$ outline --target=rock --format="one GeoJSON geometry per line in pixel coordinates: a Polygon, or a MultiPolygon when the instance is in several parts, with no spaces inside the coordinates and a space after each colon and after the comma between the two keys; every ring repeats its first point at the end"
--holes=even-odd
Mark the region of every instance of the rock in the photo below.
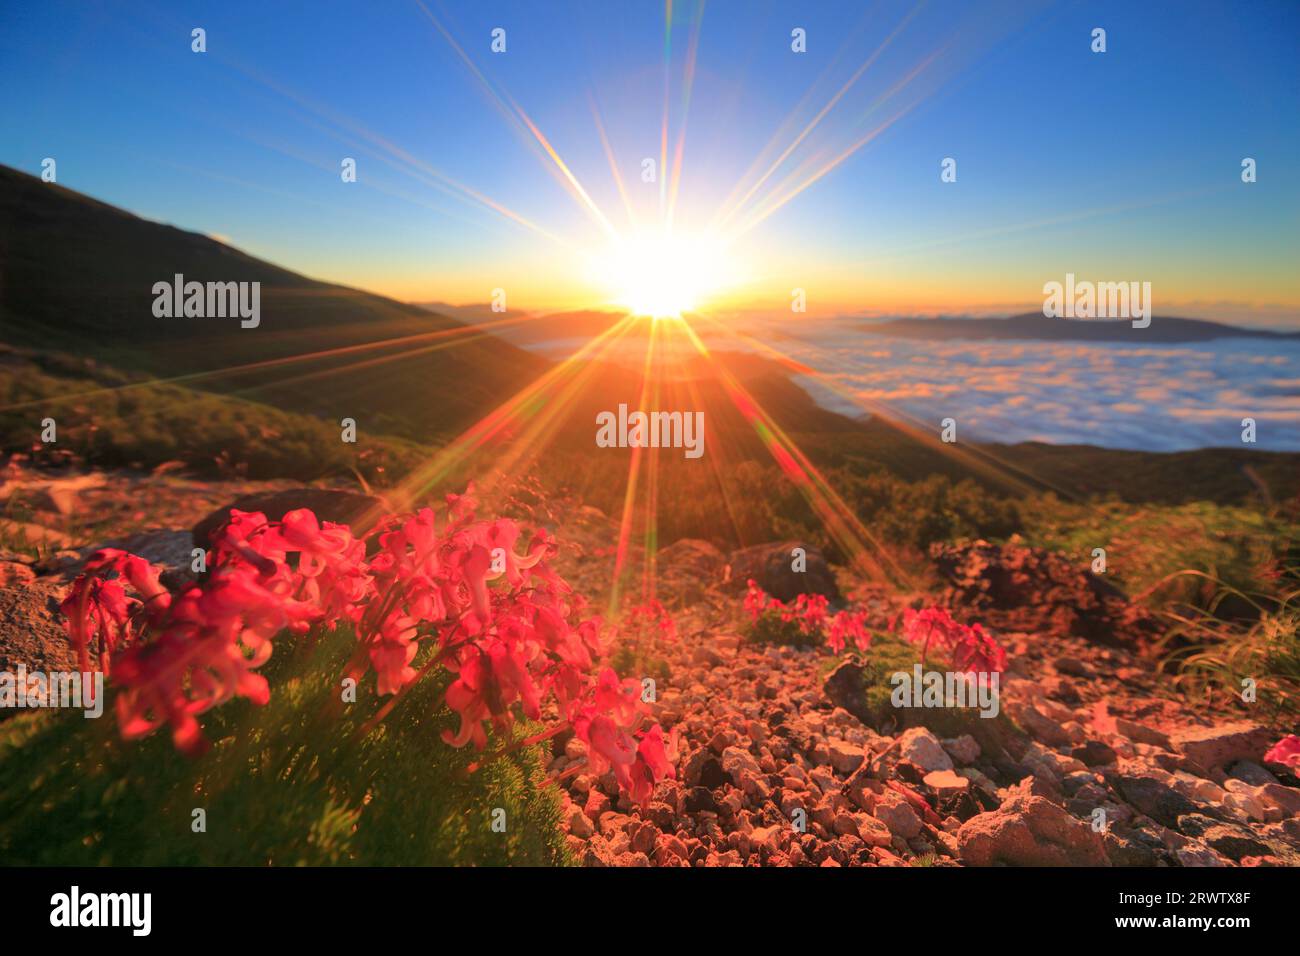
{"type": "Polygon", "coordinates": [[[783,543],[758,545],[733,552],[729,558],[730,572],[729,584],[735,589],[744,590],[747,580],[752,579],[767,593],[783,601],[794,601],[800,594],[823,595],[836,602],[842,600],[835,578],[820,550],[804,542],[791,541],[783,543]],[[806,554],[806,569],[800,573],[792,569],[792,550],[801,547],[806,554]]]}
{"type": "Polygon", "coordinates": [[[1221,824],[1207,829],[1201,838],[1206,845],[1215,851],[1233,860],[1239,860],[1246,856],[1257,856],[1270,855],[1272,851],[1270,846],[1256,838],[1248,828],[1235,825],[1221,824]]]}
{"type": "Polygon", "coordinates": [[[643,823],[635,827],[631,837],[631,848],[634,853],[643,853],[648,855],[654,852],[660,833],[654,825],[649,823],[643,823]]]}
{"type": "Polygon", "coordinates": [[[858,827],[856,822],[853,816],[847,812],[842,811],[835,815],[832,821],[831,831],[838,835],[845,835],[850,834],[854,836],[859,836],[858,827]]]}
{"type": "Polygon", "coordinates": [[[0,561],[0,589],[14,589],[27,587],[35,580],[36,576],[34,569],[28,564],[15,561],[0,561]]]}
{"type": "Polygon", "coordinates": [[[1252,722],[1238,722],[1207,728],[1194,728],[1174,733],[1170,739],[1174,749],[1205,770],[1212,770],[1238,760],[1259,758],[1271,744],[1273,735],[1268,729],[1252,722]]]}
{"type": "Polygon", "coordinates": [[[1055,659],[1053,663],[1056,670],[1060,673],[1081,678],[1089,678],[1093,676],[1093,669],[1085,662],[1073,657],[1063,656],[1055,659]]]}
{"type": "Polygon", "coordinates": [[[920,834],[922,827],[922,822],[908,801],[892,791],[888,791],[876,802],[875,817],[884,823],[893,834],[906,840],[914,838],[920,834]]]}
{"type": "Polygon", "coordinates": [[[1037,740],[1052,747],[1067,747],[1071,742],[1069,735],[1061,725],[1027,702],[1021,702],[1010,709],[1012,718],[1037,740]]]}
{"type": "Polygon", "coordinates": [[[855,815],[858,836],[870,847],[888,847],[892,842],[893,836],[887,825],[882,821],[865,813],[855,815]]]}
{"type": "Polygon", "coordinates": [[[957,834],[962,862],[974,866],[1008,865],[1029,866],[1106,866],[1110,864],[1101,834],[1046,799],[1032,795],[1017,794],[1006,801],[995,811],[980,814],[963,823],[957,834]]]}
{"type": "Polygon", "coordinates": [[[954,738],[941,739],[941,745],[957,766],[970,766],[980,757],[981,749],[977,741],[969,734],[964,734],[954,738]]]}
{"type": "Polygon", "coordinates": [[[1103,766],[1117,763],[1118,756],[1113,748],[1100,741],[1094,740],[1088,740],[1082,746],[1076,747],[1071,751],[1071,756],[1079,760],[1088,767],[1103,766]]]}
{"type": "Polygon", "coordinates": [[[701,786],[711,790],[723,785],[727,780],[727,776],[718,758],[704,748],[694,752],[687,761],[683,770],[683,781],[689,786],[701,786]]]}
{"type": "Polygon", "coordinates": [[[1278,778],[1270,771],[1260,764],[1251,760],[1239,760],[1227,768],[1228,775],[1255,786],[1259,786],[1279,783],[1278,778]]]}
{"type": "Polygon", "coordinates": [[[1192,843],[1187,846],[1174,850],[1175,856],[1180,864],[1185,867],[1218,867],[1227,866],[1228,862],[1220,855],[1208,847],[1196,843],[1192,843]]]}
{"type": "Polygon", "coordinates": [[[1131,834],[1119,834],[1109,830],[1103,836],[1106,853],[1112,865],[1116,867],[1151,867],[1159,865],[1161,847],[1158,841],[1153,845],[1143,841],[1144,831],[1135,831],[1131,834]]]}
{"type": "Polygon", "coordinates": [[[261,512],[271,521],[280,520],[287,512],[301,508],[310,509],[319,520],[349,525],[357,536],[369,529],[364,522],[376,520],[387,512],[379,498],[349,491],[303,487],[281,491],[246,495],[214,511],[196,524],[192,530],[194,546],[210,547],[214,536],[228,521],[231,508],[247,512],[261,512]]]}
{"type": "Polygon", "coordinates": [[[831,741],[828,745],[831,766],[838,772],[844,774],[850,774],[862,764],[865,758],[862,750],[842,741],[831,741]]]}
{"type": "MultiPolygon", "coordinates": [[[[1256,821],[1265,821],[1268,816],[1263,800],[1250,788],[1227,793],[1222,801],[1224,806],[1237,811],[1248,819],[1256,821]]],[[[1237,781],[1227,781],[1231,783],[1237,781]]]]}
{"type": "Polygon", "coordinates": [[[584,806],[584,813],[594,822],[600,819],[601,815],[610,809],[610,800],[604,793],[593,787],[588,794],[588,798],[584,806]]]}
{"type": "Polygon", "coordinates": [[[774,825],[766,827],[755,828],[749,836],[754,845],[768,848],[770,850],[779,850],[781,834],[785,828],[781,825],[774,825]]]}
{"type": "Polygon", "coordinates": [[[850,657],[839,663],[823,682],[822,690],[828,700],[838,708],[842,708],[863,723],[868,724],[874,722],[875,716],[867,700],[864,687],[864,676],[865,666],[854,658],[850,657]]]}
{"type": "MultiPolygon", "coordinates": [[[[1224,790],[1212,781],[1186,772],[1181,770],[1173,771],[1172,779],[1161,781],[1168,783],[1192,800],[1204,803],[1216,803],[1222,801],[1226,795],[1224,790]]],[[[1241,787],[1249,786],[1238,782],[1241,787]]]]}
{"type": "Polygon", "coordinates": [[[1168,736],[1157,729],[1120,717],[1115,717],[1116,731],[1133,741],[1159,747],[1166,750],[1172,749],[1172,745],[1168,736]]]}
{"type": "Polygon", "coordinates": [[[608,811],[600,814],[597,823],[600,834],[614,845],[619,835],[625,833],[630,819],[627,815],[614,811],[608,811]]]}
{"type": "Polygon", "coordinates": [[[719,812],[719,807],[711,790],[698,785],[687,792],[682,808],[689,813],[697,813],[704,812],[715,813],[719,812]]]}
{"type": "Polygon", "coordinates": [[[611,867],[617,865],[617,860],[606,842],[597,835],[585,843],[586,848],[582,858],[583,865],[587,867],[611,867]]]}
{"type": "Polygon", "coordinates": [[[948,587],[938,603],[977,609],[985,626],[1004,633],[1016,632],[1069,635],[1112,646],[1133,646],[1160,632],[1159,623],[1150,612],[1129,602],[1125,595],[1103,576],[1093,574],[1077,562],[1050,551],[1013,544],[997,545],[982,540],[960,545],[932,544],[929,554],[948,587]]]}
{"type": "Polygon", "coordinates": [[[907,730],[900,737],[898,751],[900,758],[906,760],[927,772],[938,770],[954,770],[952,760],[944,750],[937,737],[925,727],[915,727],[907,730]]]}
{"type": "Polygon", "coordinates": [[[569,832],[575,836],[585,839],[590,838],[595,832],[595,827],[591,819],[582,810],[574,805],[567,815],[566,822],[569,832]]]}
{"type": "Polygon", "coordinates": [[[1180,833],[1190,837],[1199,837],[1212,827],[1219,825],[1220,821],[1200,813],[1190,813],[1177,818],[1176,827],[1180,833]]]}
{"type": "Polygon", "coordinates": [[[1300,789],[1284,786],[1278,782],[1261,784],[1255,792],[1265,805],[1276,807],[1286,816],[1293,816],[1300,815],[1300,789]]]}
{"type": "Polygon", "coordinates": [[[1149,776],[1120,775],[1115,780],[1122,796],[1139,811],[1164,826],[1175,827],[1179,816],[1197,813],[1200,807],[1178,791],[1149,776]]]}
{"type": "Polygon", "coordinates": [[[659,550],[657,559],[661,574],[679,571],[706,583],[721,577],[727,559],[718,548],[709,542],[700,539],[682,538],[659,550]]]}
{"type": "MultiPolygon", "coordinates": [[[[671,856],[685,863],[689,858],[688,850],[684,842],[678,837],[672,834],[660,833],[658,840],[658,846],[656,850],[656,858],[661,852],[666,856],[671,856]]],[[[657,860],[660,865],[665,865],[664,861],[657,860]]]]}
{"type": "Polygon", "coordinates": [[[924,778],[924,784],[933,790],[940,799],[944,800],[966,792],[969,786],[969,781],[950,770],[945,771],[941,770],[927,773],[924,778]]]}
{"type": "Polygon", "coordinates": [[[733,783],[740,786],[742,775],[746,773],[755,777],[760,776],[762,771],[756,759],[746,750],[737,746],[726,747],[721,756],[722,768],[730,776],[733,783]]]}
{"type": "MultiPolygon", "coordinates": [[[[164,585],[175,590],[198,579],[198,574],[193,568],[193,551],[196,546],[190,530],[165,530],[159,529],[136,534],[123,538],[106,541],[101,547],[113,547],[135,554],[164,569],[161,580],[164,585]]],[[[93,551],[87,554],[88,559],[93,551]]]]}

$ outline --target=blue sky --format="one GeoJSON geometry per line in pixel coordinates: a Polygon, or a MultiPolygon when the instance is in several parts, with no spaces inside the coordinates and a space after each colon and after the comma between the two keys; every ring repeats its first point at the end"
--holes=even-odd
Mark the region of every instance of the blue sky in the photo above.
{"type": "Polygon", "coordinates": [[[663,219],[660,185],[640,182],[641,160],[660,157],[666,74],[670,159],[685,130],[673,235],[709,235],[727,198],[742,195],[841,88],[841,98],[724,228],[736,277],[724,299],[738,308],[786,308],[790,288],[805,287],[814,313],[996,312],[1038,306],[1042,282],[1064,276],[1152,281],[1157,309],[1255,324],[1299,326],[1300,6],[1294,3],[792,3],[732,0],[674,3],[666,71],[663,3],[440,2],[341,2],[6,4],[0,12],[0,162],[37,174],[43,157],[56,157],[60,183],[149,217],[212,234],[257,255],[306,273],[414,300],[483,301],[500,286],[521,306],[565,307],[596,303],[605,291],[591,271],[611,239],[514,111],[531,120],[620,237],[636,232],[614,182],[592,111],[601,116],[638,225],[653,230],[663,219]],[[342,156],[358,159],[359,182],[344,185],[337,171],[342,156]],[[957,183],[939,183],[939,162],[957,158],[957,183]],[[1240,161],[1256,158],[1260,181],[1241,184],[1240,161]],[[207,30],[208,53],[190,52],[191,28],[207,30]],[[1107,53],[1090,52],[1092,28],[1107,30],[1107,53]],[[789,49],[794,27],[807,30],[807,53],[789,49]],[[506,53],[489,50],[495,27],[506,29],[506,53]],[[464,50],[471,69],[433,21],[464,50]],[[855,84],[844,84],[879,50],[855,84]]]}

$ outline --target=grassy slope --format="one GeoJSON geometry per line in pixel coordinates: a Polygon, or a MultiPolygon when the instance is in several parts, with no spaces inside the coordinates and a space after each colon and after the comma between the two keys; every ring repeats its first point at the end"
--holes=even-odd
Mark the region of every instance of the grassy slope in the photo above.
{"type": "MultiPolygon", "coordinates": [[[[462,323],[376,295],[312,280],[251,257],[207,237],[149,221],[71,191],[0,166],[0,342],[94,358],[123,370],[173,377],[407,336],[461,330],[462,323]],[[175,272],[197,281],[257,281],[261,283],[261,326],[242,330],[237,319],[155,318],[152,312],[154,282],[171,280],[175,272]]],[[[201,388],[220,391],[247,390],[245,396],[284,409],[311,413],[332,421],[353,416],[361,428],[420,441],[436,440],[459,432],[547,367],[545,361],[488,335],[459,333],[443,338],[201,381],[201,388]]]]}

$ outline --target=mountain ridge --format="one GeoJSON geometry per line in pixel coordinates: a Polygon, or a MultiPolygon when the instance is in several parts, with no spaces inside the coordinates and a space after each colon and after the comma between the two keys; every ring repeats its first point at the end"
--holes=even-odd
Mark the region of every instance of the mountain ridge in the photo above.
{"type": "Polygon", "coordinates": [[[548,361],[454,319],[372,293],[313,279],[257,258],[203,234],[148,220],[96,199],[0,165],[0,340],[12,345],[75,354],[126,370],[166,378],[181,377],[208,391],[238,393],[269,404],[332,419],[351,416],[363,427],[423,442],[461,431],[549,367],[548,361]],[[261,321],[257,328],[241,329],[239,318],[161,318],[153,315],[154,283],[171,283],[177,272],[190,281],[260,282],[261,321]]]}

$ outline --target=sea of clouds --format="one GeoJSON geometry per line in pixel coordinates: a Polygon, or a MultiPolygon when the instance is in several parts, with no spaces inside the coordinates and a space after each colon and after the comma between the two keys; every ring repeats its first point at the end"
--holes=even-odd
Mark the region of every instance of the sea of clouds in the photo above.
{"type": "Polygon", "coordinates": [[[1300,451],[1300,341],[1227,338],[1200,343],[1147,346],[1119,343],[1000,341],[925,341],[891,338],[838,328],[782,338],[779,350],[819,371],[835,388],[805,376],[802,383],[826,406],[852,416],[877,403],[935,425],[948,416],[959,422],[959,437],[1002,442],[1036,441],[1166,451],[1218,446],[1241,446],[1242,418],[1256,419],[1259,449],[1300,451]]]}
{"type": "MultiPolygon", "coordinates": [[[[915,340],[871,334],[842,321],[810,321],[793,330],[787,321],[744,322],[749,341],[700,325],[701,336],[713,349],[764,353],[768,347],[817,371],[797,379],[823,406],[850,416],[866,416],[873,408],[939,430],[943,418],[957,419],[959,440],[1077,444],[1152,451],[1169,451],[1211,447],[1242,447],[1242,418],[1256,419],[1258,449],[1300,451],[1300,340],[1225,338],[1206,342],[1144,346],[1127,343],[1047,342],[1008,340],[915,340]]],[[[575,352],[586,340],[568,339],[529,346],[558,360],[575,352]]],[[[627,345],[629,364],[639,368],[644,358],[644,339],[627,345]]],[[[684,355],[694,350],[679,341],[684,355]]]]}

